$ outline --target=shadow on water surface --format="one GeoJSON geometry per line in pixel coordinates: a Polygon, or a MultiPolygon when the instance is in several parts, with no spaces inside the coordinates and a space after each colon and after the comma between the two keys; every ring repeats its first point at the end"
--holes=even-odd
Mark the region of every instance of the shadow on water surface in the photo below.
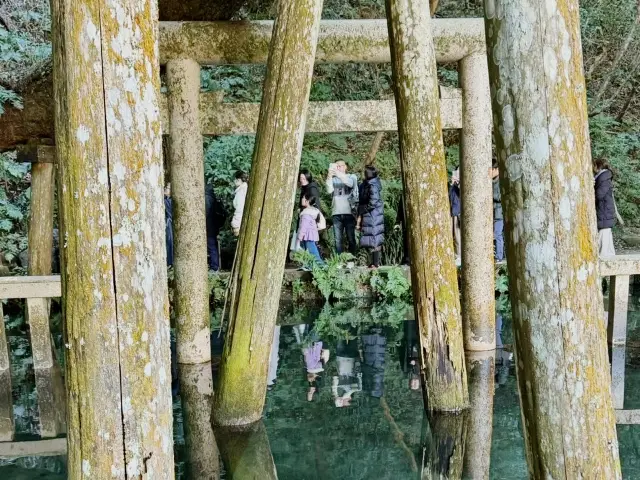
{"type": "MultiPolygon", "coordinates": [[[[221,474],[224,479],[425,479],[528,479],[521,433],[519,403],[511,350],[512,336],[509,317],[499,318],[498,351],[466,354],[471,407],[462,415],[425,416],[418,367],[418,337],[410,306],[346,304],[331,307],[300,304],[282,306],[270,359],[268,389],[263,421],[244,430],[216,429],[211,428],[212,379],[215,375],[223,338],[214,331],[212,365],[174,365],[174,426],[176,477],[183,479],[209,479],[221,474]]],[[[11,411],[4,398],[0,410],[13,412],[16,441],[36,440],[41,432],[36,375],[31,364],[27,333],[19,328],[8,328],[12,367],[11,411]]],[[[65,456],[31,456],[0,458],[0,478],[9,480],[32,478],[64,478],[67,472],[65,456]]],[[[630,344],[626,354],[625,408],[640,408],[640,350],[636,340],[640,334],[638,311],[629,312],[630,344]]],[[[640,426],[618,426],[624,478],[640,478],[639,442],[640,426]]],[[[0,454],[8,448],[8,442],[0,442],[0,454]]]]}

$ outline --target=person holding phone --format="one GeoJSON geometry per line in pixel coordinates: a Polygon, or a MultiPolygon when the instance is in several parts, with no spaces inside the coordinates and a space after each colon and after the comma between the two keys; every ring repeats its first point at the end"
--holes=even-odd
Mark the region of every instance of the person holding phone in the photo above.
{"type": "Polygon", "coordinates": [[[332,195],[332,218],[336,248],[338,254],[343,253],[343,242],[344,234],[346,233],[349,251],[352,255],[356,256],[356,241],[355,232],[356,222],[354,211],[357,211],[358,191],[357,178],[355,175],[347,173],[347,165],[343,160],[330,164],[326,184],[327,192],[332,195]]]}

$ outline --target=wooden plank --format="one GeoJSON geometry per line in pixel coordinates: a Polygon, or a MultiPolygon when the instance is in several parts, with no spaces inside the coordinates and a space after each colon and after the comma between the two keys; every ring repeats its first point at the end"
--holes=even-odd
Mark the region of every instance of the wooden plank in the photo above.
{"type": "Polygon", "coordinates": [[[609,344],[616,345],[625,345],[627,334],[627,320],[630,279],[628,275],[611,276],[610,283],[609,303],[608,312],[607,339],[609,344]]]}
{"type": "Polygon", "coordinates": [[[5,330],[2,304],[0,301],[0,442],[4,442],[13,440],[15,432],[13,411],[10,360],[9,355],[9,346],[5,330]]]}
{"type": "MultiPolygon", "coordinates": [[[[305,133],[365,132],[397,131],[397,122],[395,102],[393,99],[383,100],[351,101],[309,102],[305,133]]],[[[216,92],[200,93],[200,124],[202,135],[208,136],[225,135],[252,135],[256,133],[260,103],[221,103],[220,95],[216,92]]],[[[455,88],[441,87],[441,99],[440,106],[443,129],[462,129],[462,90],[455,88]]],[[[161,116],[164,133],[168,133],[170,129],[167,96],[163,95],[161,99],[161,116]]]]}
{"type": "MultiPolygon", "coordinates": [[[[237,64],[266,64],[273,25],[271,20],[254,21],[180,22],[160,22],[159,38],[160,62],[164,66],[170,59],[192,58],[202,65],[237,64]]],[[[357,20],[321,20],[315,63],[387,63],[391,61],[386,19],[361,19],[357,20]]],[[[434,19],[432,25],[436,60],[440,63],[456,62],[473,53],[485,53],[485,41],[484,24],[481,18],[454,18],[448,19],[434,19]]]]}
{"type": "Polygon", "coordinates": [[[57,456],[66,455],[67,449],[67,438],[56,438],[52,439],[31,441],[11,442],[0,443],[0,458],[17,458],[31,456],[57,456]]]}
{"type": "Polygon", "coordinates": [[[51,368],[41,368],[35,369],[35,376],[36,390],[38,402],[40,433],[41,438],[53,438],[66,433],[65,414],[65,405],[66,403],[64,385],[60,368],[56,362],[51,368]]]}
{"type": "Polygon", "coordinates": [[[619,424],[636,425],[640,424],[640,410],[625,410],[617,409],[615,411],[616,419],[616,423],[619,424]]]}
{"type": "Polygon", "coordinates": [[[612,388],[613,404],[615,409],[623,409],[624,403],[625,379],[625,354],[626,346],[614,346],[612,349],[611,373],[612,381],[611,390],[612,388]]]}
{"type": "Polygon", "coordinates": [[[17,161],[25,163],[43,163],[54,164],[56,160],[55,153],[55,148],[53,145],[31,144],[17,146],[17,161]]]}
{"type": "Polygon", "coordinates": [[[600,259],[600,275],[604,277],[606,276],[623,275],[640,275],[640,254],[633,254],[631,255],[617,255],[613,257],[604,257],[600,259]]]}
{"type": "Polygon", "coordinates": [[[0,299],[42,298],[52,298],[61,297],[61,283],[59,274],[49,276],[26,276],[0,277],[0,299]]]}

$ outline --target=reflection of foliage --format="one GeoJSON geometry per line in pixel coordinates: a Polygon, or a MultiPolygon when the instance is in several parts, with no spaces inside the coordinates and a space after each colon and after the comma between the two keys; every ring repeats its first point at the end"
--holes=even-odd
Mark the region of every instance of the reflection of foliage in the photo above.
{"type": "Polygon", "coordinates": [[[314,328],[321,338],[351,340],[355,338],[357,332],[368,326],[389,327],[394,330],[399,328],[406,319],[411,305],[401,301],[395,301],[390,303],[376,303],[364,305],[345,305],[333,306],[326,304],[315,321],[314,328]]]}

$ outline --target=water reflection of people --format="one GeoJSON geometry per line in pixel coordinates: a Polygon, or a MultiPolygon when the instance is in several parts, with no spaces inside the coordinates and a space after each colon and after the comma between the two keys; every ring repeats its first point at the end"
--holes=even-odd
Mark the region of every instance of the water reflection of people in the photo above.
{"type": "Polygon", "coordinates": [[[498,313],[496,315],[496,356],[495,360],[496,384],[495,388],[506,383],[509,375],[510,364],[513,357],[513,353],[503,349],[502,334],[503,318],[502,314],[498,313]]]}
{"type": "Polygon", "coordinates": [[[402,370],[409,379],[409,388],[412,390],[420,390],[419,351],[419,345],[417,327],[417,321],[404,321],[404,334],[399,351],[401,357],[400,360],[402,370]]]}
{"type": "Polygon", "coordinates": [[[268,373],[267,380],[267,388],[270,390],[276,382],[277,374],[277,370],[279,357],[279,353],[280,333],[281,328],[278,324],[274,329],[274,333],[271,351],[270,356],[268,373]]]}
{"type": "Polygon", "coordinates": [[[336,359],[338,375],[332,377],[332,393],[334,400],[335,406],[339,408],[349,406],[351,402],[353,394],[362,391],[362,374],[359,370],[360,366],[358,346],[356,341],[339,340],[337,345],[336,354],[336,359]]]}
{"type": "Polygon", "coordinates": [[[328,349],[324,349],[322,340],[319,339],[316,332],[312,331],[310,335],[309,342],[303,349],[303,353],[307,375],[307,380],[309,384],[309,389],[307,393],[307,400],[312,401],[314,394],[318,391],[319,374],[324,371],[324,366],[329,360],[330,353],[328,349]]]}
{"type": "Polygon", "coordinates": [[[375,328],[368,334],[362,336],[362,340],[364,355],[362,370],[363,370],[363,391],[369,393],[372,397],[381,398],[384,393],[384,374],[386,345],[387,341],[381,328],[375,328]]]}

